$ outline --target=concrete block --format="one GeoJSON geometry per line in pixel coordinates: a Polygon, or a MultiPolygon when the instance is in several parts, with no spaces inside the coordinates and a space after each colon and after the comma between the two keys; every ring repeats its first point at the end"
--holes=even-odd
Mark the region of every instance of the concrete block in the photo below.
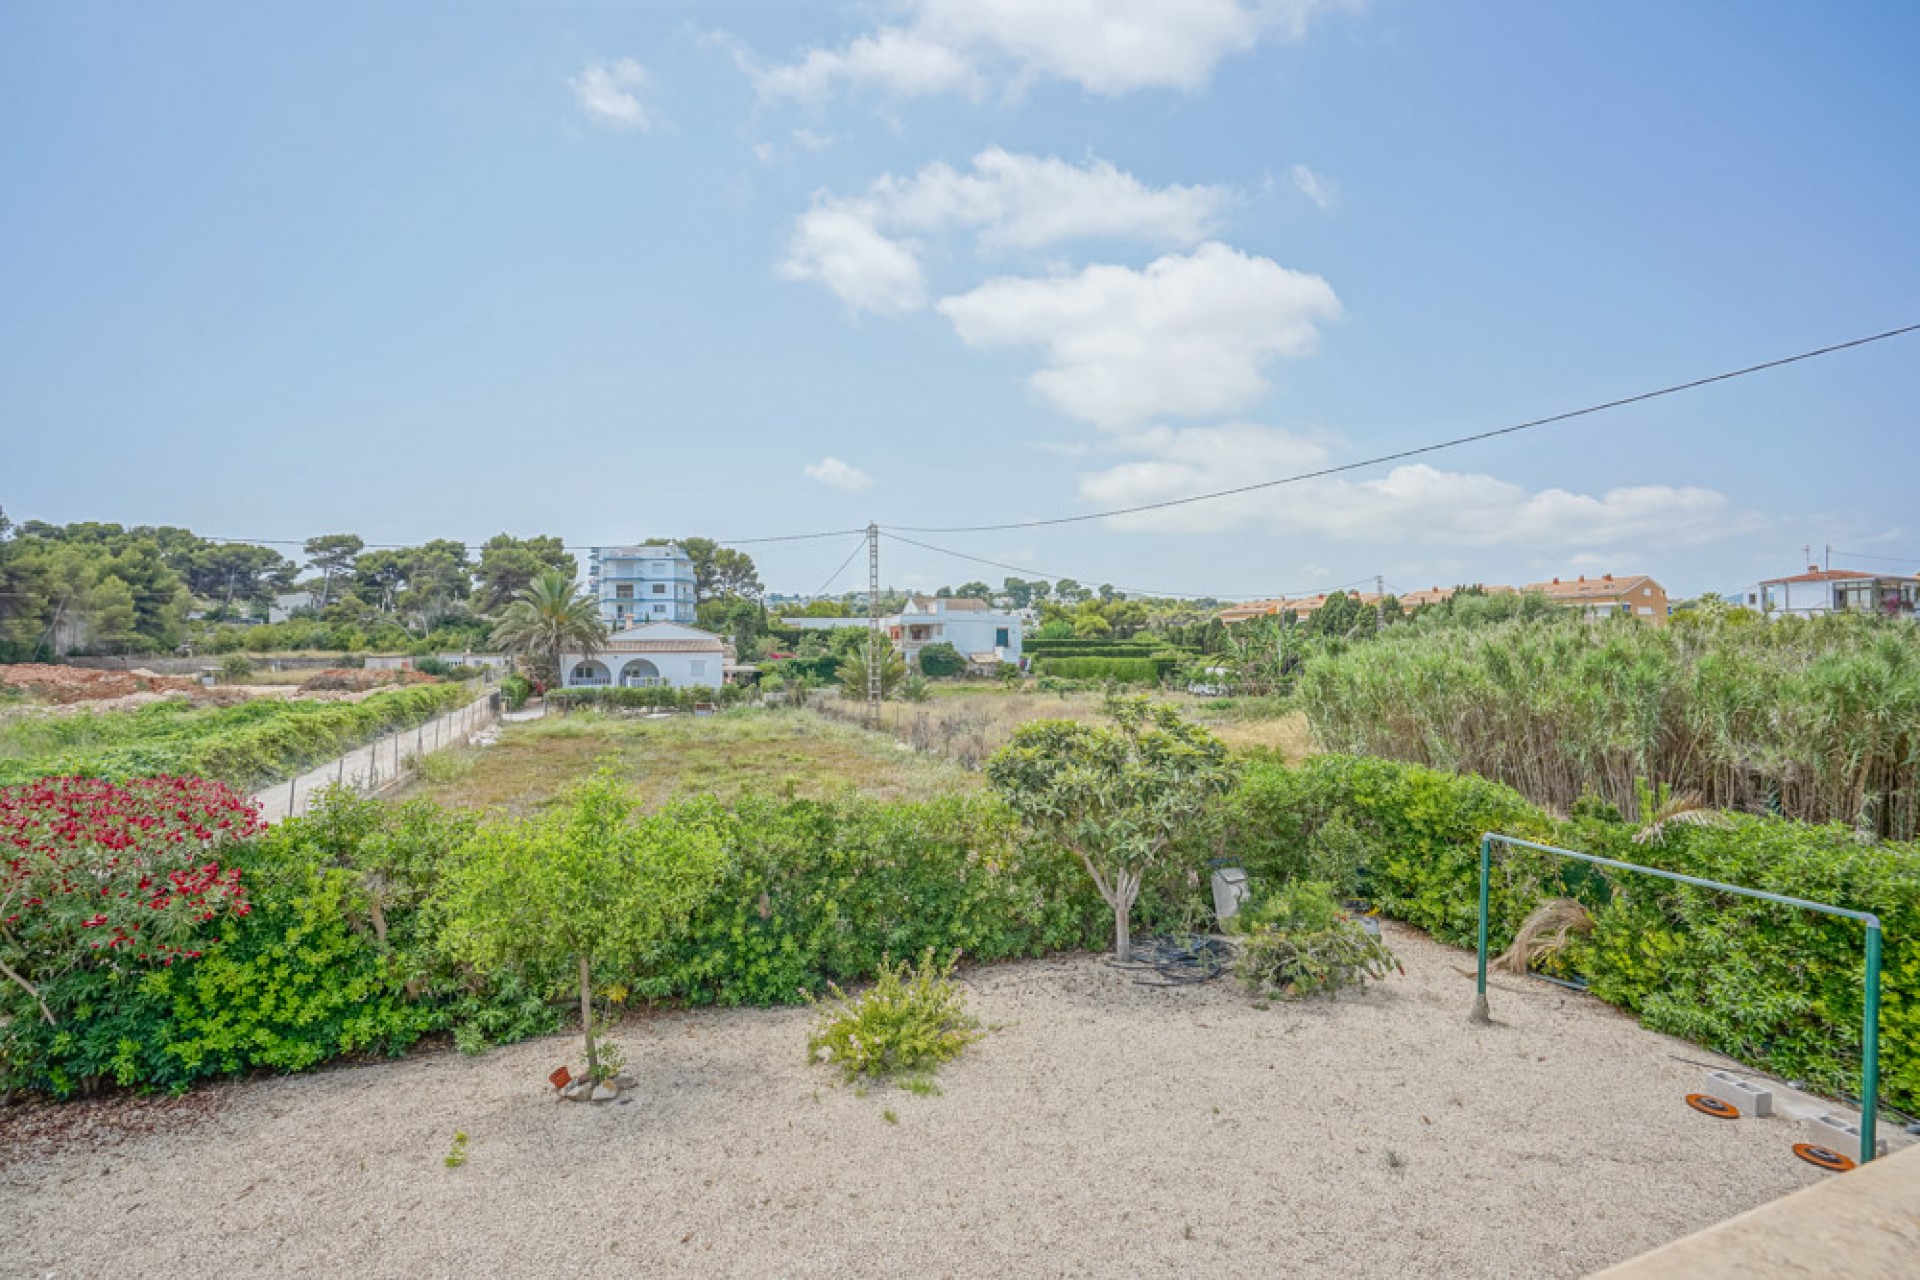
{"type": "Polygon", "coordinates": [[[1725,1070],[1714,1070],[1706,1072],[1710,1085],[1710,1091],[1739,1107],[1743,1114],[1765,1119],[1773,1114],[1772,1090],[1763,1083],[1747,1079],[1725,1070]]]}
{"type": "MultiPolygon", "coordinates": [[[[1849,1155],[1855,1155],[1859,1149],[1860,1131],[1857,1119],[1833,1113],[1824,1113],[1814,1118],[1814,1125],[1828,1134],[1823,1143],[1849,1155]]],[[[1875,1147],[1876,1158],[1887,1156],[1888,1146],[1886,1138],[1877,1137],[1875,1147]]]]}

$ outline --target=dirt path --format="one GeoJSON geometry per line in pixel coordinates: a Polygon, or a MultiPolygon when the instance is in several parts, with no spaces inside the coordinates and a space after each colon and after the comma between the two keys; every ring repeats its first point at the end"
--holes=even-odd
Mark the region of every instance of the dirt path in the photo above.
{"type": "Polygon", "coordinates": [[[416,727],[397,731],[288,781],[280,782],[254,793],[253,799],[260,807],[262,820],[272,824],[311,808],[317,794],[329,786],[344,785],[363,791],[376,791],[396,781],[405,771],[407,759],[463,744],[497,719],[484,692],[475,701],[416,727]]]}
{"type": "Polygon", "coordinates": [[[1233,987],[1147,989],[1087,957],[998,966],[968,975],[976,1011],[996,1029],[942,1077],[943,1097],[845,1089],[803,1061],[806,1010],[705,1010],[633,1018],[621,1033],[639,1087],[634,1101],[598,1109],[550,1102],[543,1076],[579,1053],[572,1038],[545,1039],[474,1058],[425,1054],[392,1064],[220,1088],[217,1114],[100,1150],[41,1155],[0,1172],[0,1269],[10,1274],[254,1275],[955,1276],[1573,1276],[1623,1259],[1823,1177],[1787,1151],[1804,1133],[1792,1120],[1711,1121],[1681,1104],[1702,1077],[1668,1055],[1707,1055],[1646,1031],[1600,1003],[1541,984],[1502,980],[1490,1031],[1464,1025],[1472,990],[1461,954],[1394,928],[1408,974],[1342,1003],[1256,1009],[1233,987]],[[472,1135],[464,1167],[443,1165],[456,1129],[472,1135]]]}

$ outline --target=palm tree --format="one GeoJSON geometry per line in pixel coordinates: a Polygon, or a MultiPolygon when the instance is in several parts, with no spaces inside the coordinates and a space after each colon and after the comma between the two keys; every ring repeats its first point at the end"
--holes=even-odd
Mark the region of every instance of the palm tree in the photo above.
{"type": "Polygon", "coordinates": [[[492,633],[492,644],[536,667],[538,675],[559,681],[562,654],[572,652],[591,657],[608,638],[595,599],[576,590],[571,579],[556,572],[540,575],[513,598],[492,633]]]}

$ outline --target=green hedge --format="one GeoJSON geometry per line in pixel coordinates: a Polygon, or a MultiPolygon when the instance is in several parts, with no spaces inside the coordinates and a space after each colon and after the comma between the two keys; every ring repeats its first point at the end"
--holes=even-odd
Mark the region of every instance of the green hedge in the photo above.
{"type": "Polygon", "coordinates": [[[969,795],[918,803],[852,797],[825,802],[748,799],[725,820],[733,855],[728,875],[639,990],[652,997],[731,1005],[794,1003],[831,981],[845,983],[873,975],[883,957],[914,957],[930,947],[943,956],[956,950],[975,962],[1038,955],[1055,950],[1100,946],[1112,921],[1077,860],[1061,852],[1023,844],[1014,817],[992,797],[969,795]]]}
{"type": "Polygon", "coordinates": [[[677,688],[666,686],[639,687],[597,686],[551,690],[545,697],[548,706],[562,711],[576,709],[691,710],[697,705],[735,706],[747,700],[752,691],[748,687],[727,685],[716,688],[704,687],[677,688]]]}
{"type": "Polygon", "coordinates": [[[223,865],[241,868],[251,912],[222,922],[219,937],[200,958],[168,968],[125,966],[82,969],[41,987],[59,1022],[47,1027],[10,984],[0,995],[0,1089],[24,1088],[66,1096],[99,1079],[125,1086],[180,1088],[198,1079],[262,1070],[291,1073],[340,1056],[401,1053],[428,1033],[452,1028],[464,1038],[512,1039],[555,1029],[559,1015],[520,984],[479,985],[439,957],[427,910],[443,861],[472,828],[472,818],[424,803],[395,806],[338,793],[313,815],[289,820],[222,854],[223,865]],[[382,888],[384,944],[374,927],[368,886],[376,875],[382,888]]]}
{"type": "Polygon", "coordinates": [[[471,701],[475,692],[464,683],[420,685],[380,692],[356,702],[261,699],[225,708],[195,708],[175,700],[133,710],[14,721],[0,731],[0,786],[51,776],[88,776],[115,780],[160,775],[208,777],[245,790],[293,775],[393,729],[414,725],[471,701]]]}
{"type": "Polygon", "coordinates": [[[1168,650],[1169,646],[1157,640],[1145,639],[1112,640],[1108,639],[1031,637],[1023,641],[1022,650],[1026,654],[1036,656],[1098,656],[1129,657],[1150,656],[1168,650]]]}
{"type": "MultiPolygon", "coordinates": [[[[180,1087],[200,1078],[262,1070],[291,1073],[337,1057],[400,1053],[431,1032],[450,1031],[464,1048],[544,1033],[574,1015],[566,971],[483,981],[448,960],[436,932],[435,905],[443,871],[474,828],[475,817],[422,802],[392,806],[342,794],[223,856],[223,864],[240,867],[253,911],[222,923],[220,937],[199,959],[155,971],[136,966],[80,971],[41,988],[60,1021],[49,1028],[15,985],[0,982],[0,1089],[25,1088],[65,1096],[101,1079],[132,1087],[180,1087]],[[380,886],[382,943],[368,893],[380,886]]],[[[991,797],[973,795],[915,804],[854,797],[827,802],[751,800],[718,819],[730,845],[729,870],[683,932],[645,973],[600,974],[602,986],[626,985],[640,995],[706,1004],[780,1004],[874,974],[882,958],[961,952],[971,960],[995,960],[1102,944],[1111,920],[1077,862],[1058,852],[1024,846],[1011,815],[991,797]]],[[[711,816],[712,800],[680,803],[688,818],[711,816]]]]}
{"type": "Polygon", "coordinates": [[[1155,684],[1176,665],[1175,659],[1168,657],[1064,657],[1046,656],[1035,660],[1035,671],[1040,675],[1073,680],[1111,680],[1126,684],[1155,684]]]}
{"type": "MultiPolygon", "coordinates": [[[[1480,779],[1370,758],[1326,756],[1292,769],[1270,760],[1252,761],[1227,805],[1226,849],[1263,880],[1311,874],[1341,878],[1385,912],[1462,947],[1474,946],[1479,835],[1490,830],[1727,882],[1876,912],[1887,929],[1882,1020],[1883,1087],[1890,1102],[1909,1111],[1920,1109],[1920,845],[1862,844],[1849,828],[1740,816],[1724,828],[1671,827],[1662,845],[1635,844],[1631,826],[1593,814],[1559,822],[1509,788],[1480,779]]],[[[1837,1094],[1858,1090],[1863,935],[1858,924],[1625,873],[1604,873],[1525,851],[1502,851],[1492,886],[1492,945],[1499,950],[1542,896],[1570,893],[1590,905],[1597,928],[1567,959],[1598,996],[1633,1011],[1654,1029],[1685,1037],[1785,1076],[1812,1081],[1837,1094]]]]}

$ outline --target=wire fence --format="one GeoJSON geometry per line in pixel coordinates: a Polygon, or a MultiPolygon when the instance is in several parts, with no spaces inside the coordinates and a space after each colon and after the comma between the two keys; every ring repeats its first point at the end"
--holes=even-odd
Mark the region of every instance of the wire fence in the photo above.
{"type": "Polygon", "coordinates": [[[437,751],[465,744],[500,720],[500,694],[495,691],[484,693],[469,704],[408,729],[400,730],[345,754],[327,764],[254,793],[262,821],[272,823],[312,810],[322,793],[337,786],[363,794],[376,794],[416,774],[419,760],[437,751]]]}

